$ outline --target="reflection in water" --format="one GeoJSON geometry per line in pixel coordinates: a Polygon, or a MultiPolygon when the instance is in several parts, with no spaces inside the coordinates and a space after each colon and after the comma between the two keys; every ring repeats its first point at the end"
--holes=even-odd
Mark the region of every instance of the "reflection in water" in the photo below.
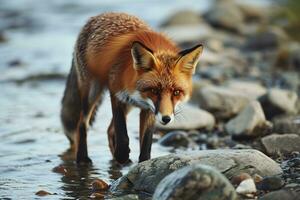
{"type": "MultiPolygon", "coordinates": [[[[74,198],[79,199],[83,197],[89,197],[92,193],[92,182],[99,176],[99,172],[98,174],[99,169],[95,168],[93,164],[81,165],[77,165],[75,161],[75,152],[71,149],[69,149],[60,156],[62,161],[61,165],[64,169],[65,173],[61,173],[62,175],[61,182],[62,180],[63,186],[60,188],[65,192],[65,196],[74,198]]],[[[113,161],[109,161],[110,165],[108,170],[109,178],[115,180],[121,176],[122,176],[121,169],[123,168],[119,164],[112,160],[113,161]]]]}

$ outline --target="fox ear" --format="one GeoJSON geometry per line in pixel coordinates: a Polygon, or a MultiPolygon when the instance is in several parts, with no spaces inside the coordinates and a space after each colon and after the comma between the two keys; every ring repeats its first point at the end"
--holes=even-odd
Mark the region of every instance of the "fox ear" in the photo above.
{"type": "Polygon", "coordinates": [[[146,70],[151,70],[155,62],[155,58],[151,49],[148,48],[139,42],[135,41],[137,42],[133,42],[131,50],[131,52],[133,60],[133,67],[137,70],[141,69],[146,70]]]}
{"type": "Polygon", "coordinates": [[[177,64],[183,72],[190,72],[193,74],[194,74],[196,66],[199,60],[199,58],[203,50],[203,45],[199,44],[192,48],[184,50],[180,52],[179,53],[180,57],[177,63],[177,64]]]}

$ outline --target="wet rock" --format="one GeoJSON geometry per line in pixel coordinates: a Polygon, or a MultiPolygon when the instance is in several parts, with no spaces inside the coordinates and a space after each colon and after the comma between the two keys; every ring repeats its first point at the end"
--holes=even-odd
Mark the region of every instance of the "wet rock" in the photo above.
{"type": "Polygon", "coordinates": [[[0,31],[0,43],[6,42],[7,40],[7,39],[4,34],[4,33],[0,31]]]}
{"type": "Polygon", "coordinates": [[[299,190],[298,192],[291,190],[283,189],[281,190],[280,190],[268,193],[261,198],[259,199],[262,200],[295,200],[299,199],[299,190]]]}
{"type": "Polygon", "coordinates": [[[9,67],[19,67],[24,65],[24,63],[19,59],[16,59],[9,61],[8,64],[9,67]]]}
{"type": "Polygon", "coordinates": [[[277,133],[283,134],[286,133],[294,133],[300,135],[300,116],[280,116],[272,119],[272,121],[274,125],[273,131],[277,133]]]}
{"type": "Polygon", "coordinates": [[[215,119],[213,115],[208,112],[195,107],[190,105],[185,104],[180,107],[177,115],[175,115],[175,119],[173,122],[166,125],[161,125],[163,124],[157,123],[156,125],[158,129],[169,130],[174,130],[179,129],[183,130],[196,129],[208,129],[208,130],[212,129],[215,125],[215,119]]]}
{"type": "Polygon", "coordinates": [[[39,191],[34,194],[38,196],[44,196],[51,195],[53,194],[44,190],[39,190],[39,191]]]}
{"type": "Polygon", "coordinates": [[[183,131],[172,131],[163,136],[162,138],[158,140],[158,143],[162,145],[163,146],[172,146],[176,148],[183,147],[188,148],[192,148],[197,146],[198,145],[189,138],[187,133],[183,131]]]}
{"type": "Polygon", "coordinates": [[[60,165],[55,167],[52,169],[53,172],[61,174],[67,174],[67,170],[64,166],[60,165]]]}
{"type": "Polygon", "coordinates": [[[273,135],[269,135],[262,138],[261,141],[263,145],[266,150],[266,153],[269,155],[277,155],[286,154],[290,153],[294,151],[300,151],[300,136],[296,134],[286,134],[282,135],[276,134],[271,134],[273,135]]]}
{"type": "Polygon", "coordinates": [[[215,199],[224,200],[234,200],[238,198],[233,187],[227,179],[222,174],[212,167],[198,164],[199,165],[194,165],[185,167],[175,171],[167,176],[161,181],[157,187],[153,196],[153,199],[168,200],[178,200],[182,199],[189,200],[199,200],[204,199],[211,200],[215,199]]]}
{"type": "Polygon", "coordinates": [[[243,180],[236,189],[236,192],[239,194],[246,195],[255,193],[257,190],[256,191],[256,186],[253,179],[252,178],[248,178],[250,179],[243,180]]]}
{"type": "Polygon", "coordinates": [[[243,15],[241,11],[237,5],[231,0],[219,0],[213,5],[211,9],[207,11],[203,17],[207,20],[208,23],[215,27],[220,28],[231,31],[238,32],[240,27],[243,25],[243,15]]]}
{"type": "Polygon", "coordinates": [[[255,137],[263,134],[268,131],[271,127],[271,123],[267,121],[266,120],[263,111],[259,102],[255,101],[253,101],[240,112],[237,116],[226,123],[225,128],[226,132],[233,136],[234,137],[255,137]]]}
{"type": "Polygon", "coordinates": [[[225,83],[226,87],[233,90],[241,93],[246,95],[251,99],[256,99],[261,96],[267,93],[267,89],[259,83],[258,82],[250,81],[246,81],[236,80],[232,79],[225,83]]]}
{"type": "Polygon", "coordinates": [[[30,75],[27,77],[20,79],[10,80],[18,84],[22,84],[30,82],[39,81],[43,81],[60,80],[65,80],[66,78],[67,77],[63,74],[58,73],[54,72],[53,73],[43,74],[30,75]]]}
{"type": "Polygon", "coordinates": [[[198,97],[199,97],[199,103],[200,107],[212,113],[218,118],[224,119],[232,117],[239,113],[249,102],[249,98],[245,95],[244,95],[239,92],[233,91],[227,88],[222,87],[208,86],[210,87],[205,87],[201,89],[198,91],[193,91],[196,92],[198,97]]]}
{"type": "Polygon", "coordinates": [[[191,10],[182,10],[173,14],[164,22],[163,22],[161,26],[163,27],[174,26],[179,26],[192,25],[196,25],[201,23],[202,21],[200,16],[198,12],[191,10]]]}
{"type": "Polygon", "coordinates": [[[100,179],[97,179],[92,182],[92,187],[93,191],[99,191],[108,190],[109,186],[106,182],[100,179]]]}
{"type": "Polygon", "coordinates": [[[259,102],[260,101],[267,119],[271,119],[275,116],[283,114],[296,114],[297,112],[296,103],[298,99],[298,97],[296,93],[292,91],[280,89],[278,88],[273,88],[268,91],[268,93],[259,98],[259,102]]]}
{"type": "Polygon", "coordinates": [[[271,177],[267,177],[263,178],[263,180],[257,184],[257,188],[260,190],[268,191],[277,190],[283,187],[284,183],[284,182],[280,177],[276,176],[269,176],[271,177]]]}
{"type": "Polygon", "coordinates": [[[203,164],[212,166],[216,168],[228,178],[230,178],[237,174],[244,172],[251,174],[257,174],[261,176],[270,176],[280,174],[282,173],[281,169],[276,162],[257,150],[227,150],[211,150],[193,151],[177,154],[173,154],[148,160],[138,164],[130,169],[128,173],[114,182],[110,188],[111,192],[116,192],[126,190],[134,190],[143,191],[152,194],[155,190],[159,182],[167,175],[180,168],[194,164],[203,164]]]}

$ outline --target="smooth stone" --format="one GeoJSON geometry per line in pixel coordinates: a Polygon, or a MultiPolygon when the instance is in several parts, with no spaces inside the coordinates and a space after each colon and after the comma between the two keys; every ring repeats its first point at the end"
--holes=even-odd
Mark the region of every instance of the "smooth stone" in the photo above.
{"type": "Polygon", "coordinates": [[[225,149],[223,150],[213,150],[191,151],[184,153],[176,154],[172,154],[148,160],[140,163],[131,168],[128,173],[112,183],[110,190],[111,192],[130,191],[142,191],[148,193],[153,194],[157,186],[162,179],[169,174],[180,168],[194,164],[205,164],[214,167],[224,174],[227,178],[231,179],[234,175],[239,174],[244,172],[250,174],[257,174],[261,176],[271,176],[281,174],[282,170],[276,162],[259,151],[253,149],[249,150],[235,150],[225,149]]]}
{"type": "Polygon", "coordinates": [[[284,180],[281,180],[283,179],[277,176],[269,176],[271,177],[266,177],[262,179],[262,181],[257,184],[257,188],[260,190],[268,191],[277,190],[283,187],[284,185],[284,180]]]}
{"type": "Polygon", "coordinates": [[[293,152],[296,151],[300,152],[300,136],[296,134],[271,134],[273,135],[269,135],[262,138],[261,141],[263,145],[266,150],[266,153],[269,155],[275,155],[288,154],[293,152]]]}
{"type": "Polygon", "coordinates": [[[248,178],[250,179],[243,180],[236,189],[236,192],[239,194],[245,195],[254,193],[258,190],[256,190],[256,186],[254,180],[252,178],[248,178]]]}
{"type": "Polygon", "coordinates": [[[159,123],[156,123],[156,127],[159,129],[164,130],[180,130],[201,129],[206,129],[211,130],[215,125],[215,119],[213,115],[206,111],[190,105],[186,104],[185,104],[178,108],[180,110],[175,119],[174,121],[166,125],[163,125],[159,123]]]}
{"type": "Polygon", "coordinates": [[[235,137],[255,137],[263,134],[267,131],[272,127],[270,122],[266,121],[263,110],[262,109],[260,103],[256,101],[252,101],[249,105],[244,108],[237,116],[226,123],[225,128],[226,132],[235,137]]]}
{"type": "Polygon", "coordinates": [[[285,90],[277,88],[273,88],[269,90],[267,94],[263,95],[259,100],[261,103],[265,113],[267,119],[271,119],[275,116],[283,114],[296,114],[297,112],[296,103],[298,99],[297,93],[293,92],[294,91],[285,90]]]}
{"type": "Polygon", "coordinates": [[[200,199],[213,200],[217,199],[220,200],[233,200],[237,199],[237,195],[234,188],[227,179],[227,178],[218,171],[212,167],[204,165],[199,164],[197,165],[187,166],[177,170],[166,176],[158,185],[154,193],[153,198],[155,200],[194,200],[202,200],[200,199]]]}
{"type": "Polygon", "coordinates": [[[170,16],[162,23],[161,27],[177,26],[194,25],[201,24],[202,22],[202,20],[200,15],[198,12],[191,10],[181,10],[174,13],[170,16]]]}
{"type": "Polygon", "coordinates": [[[212,113],[218,118],[223,119],[227,119],[232,117],[239,113],[246,106],[247,106],[250,101],[250,99],[245,95],[239,92],[223,87],[211,86],[206,86],[208,87],[204,87],[197,91],[193,91],[197,93],[196,95],[199,99],[199,106],[203,109],[208,111],[212,113]]]}
{"type": "Polygon", "coordinates": [[[274,123],[273,131],[280,134],[289,133],[294,133],[300,135],[300,115],[296,116],[283,116],[275,117],[272,119],[273,125],[274,123]]]}
{"type": "Polygon", "coordinates": [[[226,87],[233,90],[247,95],[249,98],[254,100],[263,95],[267,93],[267,89],[258,82],[250,81],[244,81],[232,79],[225,83],[226,87]]]}
{"type": "Polygon", "coordinates": [[[188,148],[192,148],[197,146],[197,144],[189,138],[187,133],[183,131],[171,131],[158,140],[158,143],[163,146],[171,146],[176,148],[183,147],[188,148]]]}
{"type": "Polygon", "coordinates": [[[234,2],[235,1],[228,0],[224,0],[222,1],[216,1],[216,2],[211,8],[211,9],[206,12],[203,17],[209,23],[213,26],[219,28],[235,32],[238,32],[240,28],[243,24],[243,18],[244,18],[243,14],[239,8],[234,2]]]}
{"type": "Polygon", "coordinates": [[[295,200],[300,199],[299,196],[300,195],[299,192],[291,190],[283,189],[280,190],[268,193],[261,198],[259,199],[262,200],[295,200]]]}

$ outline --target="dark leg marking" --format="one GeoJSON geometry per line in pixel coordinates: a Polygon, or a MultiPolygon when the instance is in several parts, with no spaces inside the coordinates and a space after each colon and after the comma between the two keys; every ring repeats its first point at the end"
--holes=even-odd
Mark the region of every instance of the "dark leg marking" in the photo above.
{"type": "Polygon", "coordinates": [[[87,132],[86,125],[83,123],[81,123],[79,127],[79,136],[78,141],[77,158],[77,163],[92,163],[91,159],[88,157],[87,146],[87,132]]]}

